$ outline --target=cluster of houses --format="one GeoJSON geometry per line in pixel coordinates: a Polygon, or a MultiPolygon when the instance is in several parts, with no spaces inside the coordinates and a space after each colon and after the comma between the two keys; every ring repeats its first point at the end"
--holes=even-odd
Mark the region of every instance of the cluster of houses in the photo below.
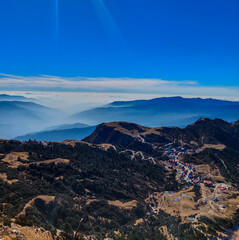
{"type": "Polygon", "coordinates": [[[180,180],[188,183],[193,184],[199,185],[200,179],[201,178],[196,175],[196,170],[194,166],[190,164],[186,163],[181,163],[179,166],[179,168],[180,180]]]}
{"type": "MultiPolygon", "coordinates": [[[[182,159],[183,155],[188,154],[193,154],[198,150],[193,148],[179,147],[175,147],[174,148],[173,143],[171,143],[164,146],[164,151],[162,156],[167,158],[164,163],[165,168],[172,169],[176,169],[180,180],[185,183],[188,184],[194,184],[199,186],[199,183],[203,183],[205,186],[210,187],[214,187],[215,185],[212,181],[208,180],[204,180],[199,176],[197,175],[196,170],[193,164],[186,163],[182,161],[182,159]]],[[[229,193],[228,189],[224,186],[219,186],[218,189],[222,191],[221,192],[225,194],[229,194],[229,193]]]]}
{"type": "Polygon", "coordinates": [[[180,180],[188,183],[195,184],[199,184],[199,180],[201,180],[195,175],[196,171],[193,165],[188,163],[183,163],[185,162],[181,161],[183,155],[186,154],[193,154],[198,150],[196,149],[190,148],[192,149],[188,149],[185,147],[173,147],[173,144],[169,145],[166,145],[166,147],[162,156],[167,157],[167,159],[165,162],[165,167],[170,169],[174,169],[176,168],[180,176],[180,180]]]}
{"type": "Polygon", "coordinates": [[[227,188],[223,186],[218,186],[217,189],[221,190],[221,192],[225,194],[229,194],[229,192],[227,188]]]}
{"type": "MultiPolygon", "coordinates": [[[[228,187],[224,184],[219,184],[219,185],[210,180],[204,180],[199,176],[198,175],[195,168],[193,164],[186,163],[182,161],[182,158],[184,154],[193,154],[198,150],[192,148],[188,149],[184,147],[173,147],[173,144],[167,144],[169,145],[165,145],[163,156],[167,157],[164,163],[165,168],[170,169],[176,169],[177,173],[178,179],[186,184],[185,187],[189,187],[189,184],[199,186],[201,182],[202,183],[207,187],[216,189],[223,194],[229,194],[228,187]]],[[[217,197],[214,197],[213,201],[215,202],[219,201],[217,197]]],[[[180,201],[180,199],[176,199],[173,201],[180,201]]],[[[224,204],[221,208],[225,208],[224,204]]],[[[165,193],[169,193],[171,192],[167,192],[165,193]]],[[[169,195],[169,197],[171,196],[173,195],[169,195]]]]}

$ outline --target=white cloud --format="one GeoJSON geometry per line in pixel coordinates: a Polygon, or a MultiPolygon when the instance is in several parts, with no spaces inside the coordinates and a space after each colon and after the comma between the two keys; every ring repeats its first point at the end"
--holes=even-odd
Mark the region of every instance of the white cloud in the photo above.
{"type": "Polygon", "coordinates": [[[29,90],[54,91],[58,90],[67,91],[78,91],[107,92],[116,92],[139,93],[165,94],[174,95],[183,95],[206,96],[235,97],[239,97],[239,87],[235,87],[205,86],[200,85],[198,82],[186,80],[184,81],[171,81],[159,79],[147,79],[125,78],[112,78],[100,77],[96,78],[82,77],[65,77],[44,75],[38,76],[21,76],[5,74],[0,74],[0,89],[5,90],[23,90],[27,91],[29,90]]]}

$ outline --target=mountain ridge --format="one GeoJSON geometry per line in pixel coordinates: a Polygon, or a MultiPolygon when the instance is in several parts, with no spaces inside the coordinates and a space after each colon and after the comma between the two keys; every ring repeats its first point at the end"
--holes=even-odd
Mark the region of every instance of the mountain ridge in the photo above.
{"type": "Polygon", "coordinates": [[[123,101],[113,102],[104,106],[85,111],[72,115],[70,119],[78,120],[92,124],[99,124],[103,122],[122,121],[133,122],[142,125],[151,127],[162,126],[166,126],[171,127],[176,126],[183,127],[194,122],[201,117],[220,118],[232,122],[238,120],[239,116],[239,102],[235,102],[215,99],[188,98],[176,97],[167,97],[165,98],[159,98],[148,100],[123,101]]]}
{"type": "MultiPolygon", "coordinates": [[[[84,139],[83,141],[94,143],[103,143],[104,139],[106,142],[104,143],[112,143],[111,140],[113,135],[111,131],[116,131],[129,136],[130,137],[135,138],[141,136],[147,141],[152,142],[152,135],[158,136],[164,138],[165,141],[172,141],[172,135],[175,137],[184,139],[185,137],[190,138],[190,142],[195,140],[198,141],[203,138],[202,134],[207,135],[204,131],[209,128],[210,133],[215,135],[218,127],[223,135],[225,130],[229,135],[231,130],[236,133],[238,130],[238,121],[234,123],[229,123],[225,121],[220,119],[216,119],[212,120],[208,118],[201,118],[194,123],[183,128],[173,127],[175,128],[164,127],[160,127],[152,128],[141,126],[137,124],[127,123],[129,122],[114,122],[104,123],[100,124],[92,134],[84,139]],[[122,123],[124,123],[125,128],[128,125],[135,128],[130,131],[128,129],[124,129],[122,123]],[[139,129],[142,131],[137,131],[139,129]],[[134,131],[134,134],[131,132],[134,131]]],[[[212,143],[212,135],[211,140],[204,137],[205,143],[212,143]]],[[[234,145],[233,142],[234,138],[231,140],[227,138],[227,141],[234,145]]]]}
{"type": "Polygon", "coordinates": [[[60,129],[52,130],[41,131],[39,132],[26,134],[24,135],[15,137],[14,140],[25,141],[31,140],[44,141],[48,141],[59,142],[63,141],[67,139],[76,140],[81,140],[91,133],[95,130],[96,126],[87,126],[89,127],[73,128],[60,129]]]}
{"type": "Polygon", "coordinates": [[[36,99],[31,98],[23,97],[25,96],[16,95],[0,94],[0,101],[18,101],[16,100],[23,101],[31,101],[36,99]]]}

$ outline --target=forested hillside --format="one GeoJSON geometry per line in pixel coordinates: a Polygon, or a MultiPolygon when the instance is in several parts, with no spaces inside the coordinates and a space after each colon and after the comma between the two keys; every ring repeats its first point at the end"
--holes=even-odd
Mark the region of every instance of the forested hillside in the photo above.
{"type": "Polygon", "coordinates": [[[41,227],[49,231],[53,239],[91,239],[103,239],[107,238],[118,239],[214,239],[229,239],[234,233],[239,222],[239,202],[238,169],[239,163],[238,142],[238,122],[231,124],[221,120],[201,119],[195,123],[184,128],[150,128],[131,123],[123,122],[100,124],[93,133],[83,141],[68,140],[60,143],[31,141],[27,142],[0,140],[0,220],[5,226],[14,223],[22,226],[41,227]]]}

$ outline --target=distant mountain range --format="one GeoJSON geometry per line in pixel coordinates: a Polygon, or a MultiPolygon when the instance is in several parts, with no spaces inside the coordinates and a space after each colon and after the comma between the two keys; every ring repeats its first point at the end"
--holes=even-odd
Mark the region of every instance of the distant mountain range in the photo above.
{"type": "Polygon", "coordinates": [[[32,102],[18,101],[0,101],[0,128],[1,138],[5,138],[9,139],[28,132],[36,131],[36,129],[43,128],[49,125],[51,121],[55,118],[61,113],[57,110],[40,105],[32,102]]]}
{"type": "Polygon", "coordinates": [[[65,124],[54,126],[48,127],[45,129],[43,130],[46,131],[61,130],[71,129],[76,128],[83,128],[92,127],[86,124],[80,123],[75,123],[73,124],[65,124]]]}
{"type": "Polygon", "coordinates": [[[201,117],[218,118],[231,122],[239,119],[239,102],[226,101],[222,100],[194,98],[170,97],[166,97],[162,98],[158,98],[149,100],[123,101],[117,101],[107,105],[78,113],[70,117],[76,121],[85,122],[91,124],[99,124],[103,122],[120,121],[135,122],[135,123],[151,127],[160,126],[174,126],[183,127],[194,122],[201,117]]]}
{"type": "Polygon", "coordinates": [[[0,101],[30,101],[35,99],[25,97],[23,96],[14,95],[0,94],[0,101]]]}
{"type": "Polygon", "coordinates": [[[45,141],[61,141],[69,138],[79,140],[87,136],[93,131],[95,127],[90,127],[106,122],[119,121],[134,122],[141,125],[149,127],[162,126],[170,127],[174,126],[179,127],[183,127],[194,122],[202,117],[215,118],[220,118],[226,121],[232,122],[239,119],[239,102],[210,99],[173,97],[158,98],[149,100],[123,101],[119,101],[113,102],[104,106],[81,112],[73,115],[68,118],[60,111],[55,109],[49,108],[33,102],[23,100],[28,99],[20,96],[12,96],[4,94],[0,95],[0,137],[7,139],[17,138],[23,140],[33,139],[45,141]],[[75,124],[66,124],[55,126],[54,125],[66,122],[79,122],[75,124]],[[23,99],[20,101],[13,101],[14,98],[23,99]],[[5,98],[10,99],[7,101],[1,100],[5,98]]]}
{"type": "Polygon", "coordinates": [[[56,127],[52,127],[47,130],[39,132],[31,133],[21,136],[14,138],[16,140],[24,141],[28,141],[29,139],[33,140],[42,141],[50,141],[59,142],[63,141],[67,139],[80,140],[84,138],[90,134],[95,130],[96,126],[89,126],[84,124],[78,123],[74,124],[70,124],[62,125],[56,127]]]}

